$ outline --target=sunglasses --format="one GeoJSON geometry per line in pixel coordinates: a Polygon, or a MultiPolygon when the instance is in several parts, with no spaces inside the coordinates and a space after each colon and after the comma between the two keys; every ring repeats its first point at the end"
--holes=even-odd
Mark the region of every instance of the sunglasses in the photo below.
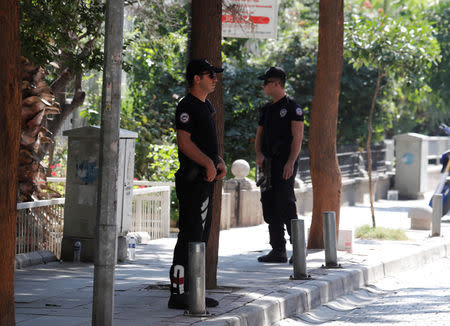
{"type": "Polygon", "coordinates": [[[197,74],[201,76],[204,75],[208,75],[210,79],[214,79],[216,77],[216,73],[213,71],[208,71],[210,72],[201,73],[197,74]]]}
{"type": "Polygon", "coordinates": [[[270,83],[275,82],[275,80],[271,80],[267,79],[265,81],[264,79],[263,85],[265,86],[269,84],[270,83]]]}

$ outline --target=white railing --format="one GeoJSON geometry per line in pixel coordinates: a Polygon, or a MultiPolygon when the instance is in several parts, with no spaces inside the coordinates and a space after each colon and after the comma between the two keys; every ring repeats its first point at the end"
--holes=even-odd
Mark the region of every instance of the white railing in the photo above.
{"type": "Polygon", "coordinates": [[[134,189],[133,192],[132,223],[131,232],[147,232],[152,240],[169,236],[170,224],[170,186],[157,186],[148,188],[134,189]]]}
{"type": "Polygon", "coordinates": [[[437,162],[438,164],[442,154],[446,151],[450,149],[450,137],[446,136],[429,136],[428,139],[428,160],[433,160],[437,162]]]}
{"type": "Polygon", "coordinates": [[[54,253],[57,258],[60,257],[64,220],[64,198],[57,198],[59,199],[45,200],[30,202],[18,203],[17,206],[18,213],[16,223],[16,254],[26,253],[43,250],[48,250],[54,253]]]}
{"type": "MultiPolygon", "coordinates": [[[[59,198],[57,199],[19,203],[17,204],[16,239],[16,254],[27,253],[42,250],[48,250],[54,253],[58,259],[60,256],[63,233],[64,217],[64,208],[65,198],[59,198]]],[[[132,211],[131,232],[147,232],[152,240],[169,236],[170,224],[170,186],[166,185],[137,189],[133,189],[132,211]]]]}

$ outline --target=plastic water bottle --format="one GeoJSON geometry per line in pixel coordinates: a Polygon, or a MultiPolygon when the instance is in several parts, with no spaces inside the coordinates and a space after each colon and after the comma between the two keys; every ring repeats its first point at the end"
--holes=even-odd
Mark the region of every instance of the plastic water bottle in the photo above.
{"type": "Polygon", "coordinates": [[[135,260],[135,252],[136,242],[134,237],[130,237],[128,245],[128,256],[129,260],[135,260]]]}
{"type": "Polygon", "coordinates": [[[73,247],[74,248],[73,261],[74,263],[78,263],[80,262],[81,252],[81,241],[78,239],[77,239],[74,244],[73,247]]]}

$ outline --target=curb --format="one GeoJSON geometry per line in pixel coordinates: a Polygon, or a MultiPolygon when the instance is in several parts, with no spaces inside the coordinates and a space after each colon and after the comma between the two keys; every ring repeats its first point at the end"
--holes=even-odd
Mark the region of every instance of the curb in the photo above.
{"type": "Polygon", "coordinates": [[[46,264],[47,262],[56,261],[57,259],[55,255],[51,251],[45,250],[40,250],[40,251],[18,254],[15,255],[15,269],[19,269],[30,266],[41,264],[46,264]]]}
{"type": "Polygon", "coordinates": [[[313,280],[307,281],[293,281],[298,283],[292,287],[274,291],[242,307],[236,309],[223,315],[196,323],[200,326],[268,326],[296,314],[301,314],[339,297],[352,292],[386,277],[411,268],[416,268],[446,256],[450,253],[450,242],[421,246],[411,254],[380,262],[370,266],[354,265],[341,269],[327,269],[326,276],[317,272],[322,269],[311,270],[313,280]]]}

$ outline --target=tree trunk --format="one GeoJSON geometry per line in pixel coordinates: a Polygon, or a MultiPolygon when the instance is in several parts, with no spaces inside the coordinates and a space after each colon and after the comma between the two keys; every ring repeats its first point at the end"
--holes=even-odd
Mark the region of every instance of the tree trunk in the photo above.
{"type": "MultiPolygon", "coordinates": [[[[212,65],[222,67],[221,48],[221,18],[222,0],[197,0],[191,2],[191,18],[190,59],[206,58],[212,65]]],[[[221,208],[222,190],[222,182],[216,182],[214,190],[213,214],[210,234],[206,251],[206,287],[209,289],[217,287],[217,271],[221,208]]],[[[208,97],[216,110],[215,116],[219,148],[219,155],[223,156],[224,122],[223,96],[222,89],[222,74],[218,74],[218,80],[215,91],[208,97]]]]}
{"type": "Polygon", "coordinates": [[[336,211],[336,230],[339,230],[339,218],[342,189],[341,175],[337,158],[336,147],[336,138],[339,96],[343,57],[343,0],[320,0],[319,27],[319,42],[317,66],[317,71],[311,115],[310,133],[309,138],[310,168],[313,187],[313,213],[308,242],[308,249],[324,249],[323,236],[323,229],[322,212],[327,211],[336,211]]]}
{"type": "Polygon", "coordinates": [[[372,100],[369,116],[368,123],[368,137],[366,147],[368,158],[368,166],[369,188],[370,202],[371,208],[371,212],[373,227],[374,228],[376,227],[376,223],[374,209],[373,187],[372,182],[372,161],[371,150],[370,146],[372,138],[373,130],[372,126],[374,110],[375,110],[376,99],[380,89],[381,80],[383,76],[379,66],[377,70],[378,72],[377,81],[376,86],[372,100]]]}
{"type": "Polygon", "coordinates": [[[2,88],[0,95],[0,240],[0,326],[15,326],[14,299],[14,268],[17,194],[18,184],[18,157],[19,152],[21,99],[20,84],[20,54],[19,31],[19,18],[18,1],[12,0],[1,0],[0,5],[0,52],[0,84],[2,88]]]}
{"type": "MultiPolygon", "coordinates": [[[[46,167],[42,164],[41,159],[38,154],[40,149],[44,145],[52,143],[51,134],[44,126],[47,114],[59,114],[60,111],[54,102],[54,97],[50,89],[44,79],[45,73],[43,69],[33,65],[26,58],[22,57],[21,67],[22,87],[21,129],[19,159],[19,168],[18,172],[19,184],[19,199],[21,202],[30,201],[55,197],[55,192],[44,192],[43,189],[50,190],[46,184],[46,167]]],[[[56,196],[61,197],[58,193],[56,196]]]]}

